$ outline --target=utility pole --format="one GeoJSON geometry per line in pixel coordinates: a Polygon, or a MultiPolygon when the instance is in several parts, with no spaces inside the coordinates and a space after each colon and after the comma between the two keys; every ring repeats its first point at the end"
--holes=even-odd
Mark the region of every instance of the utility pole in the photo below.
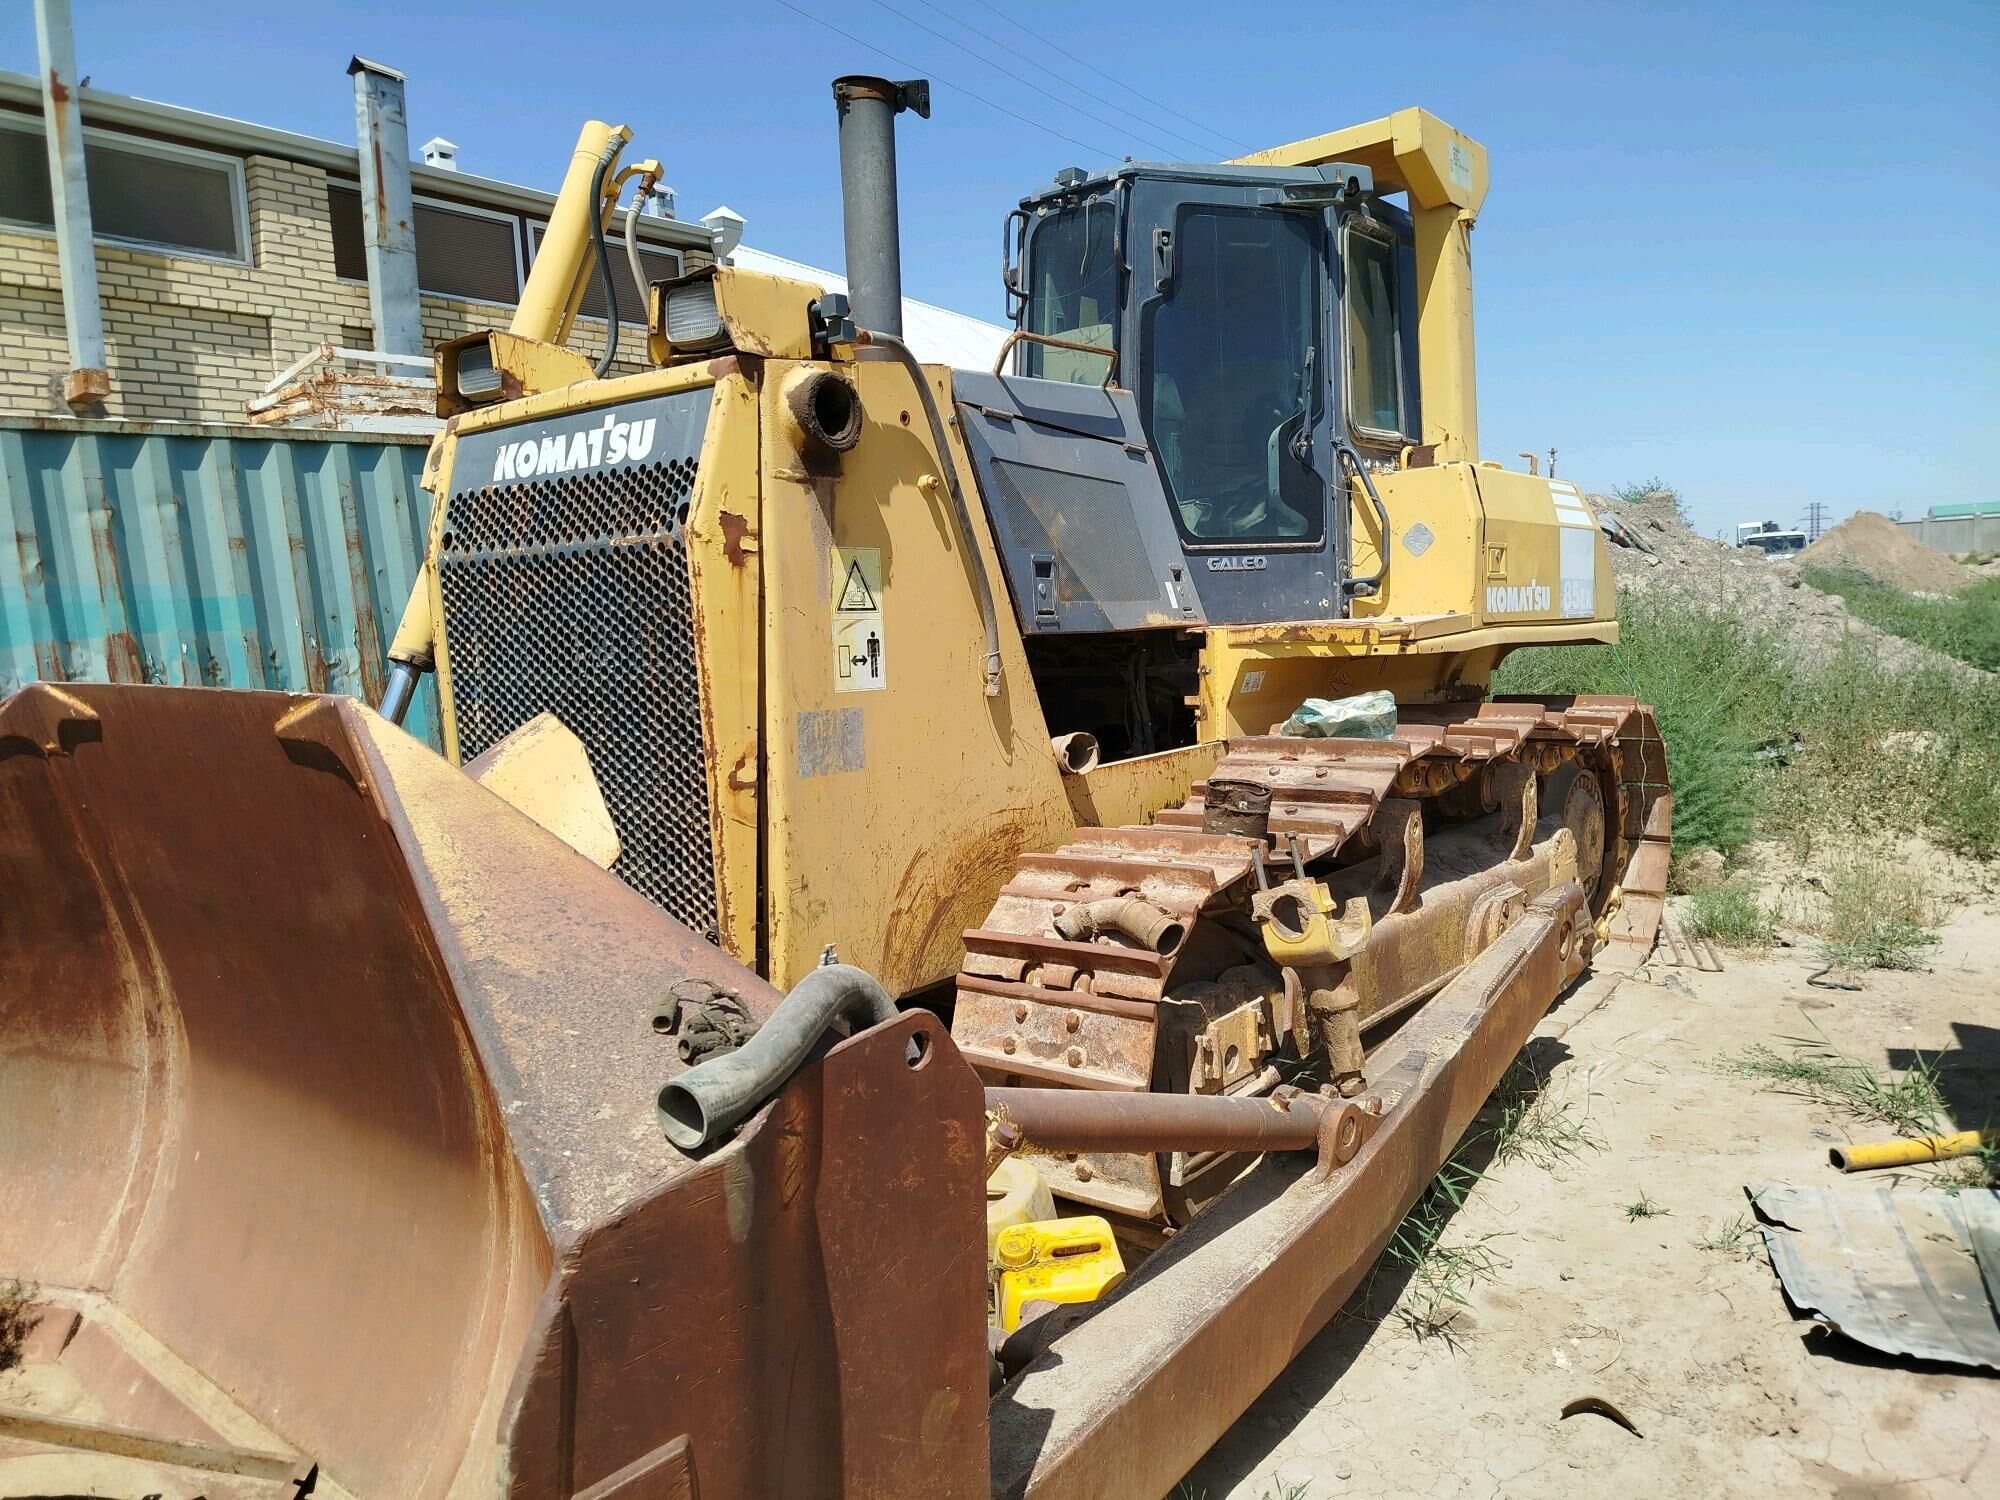
{"type": "Polygon", "coordinates": [[[35,10],[49,178],[70,367],[63,379],[63,397],[69,406],[80,410],[104,401],[110,391],[86,172],[82,117],[69,0],[36,0],[35,10]]]}
{"type": "Polygon", "coordinates": [[[1822,535],[1825,529],[1827,507],[1823,502],[1815,501],[1808,504],[1805,527],[1809,542],[1816,540],[1822,535]]]}

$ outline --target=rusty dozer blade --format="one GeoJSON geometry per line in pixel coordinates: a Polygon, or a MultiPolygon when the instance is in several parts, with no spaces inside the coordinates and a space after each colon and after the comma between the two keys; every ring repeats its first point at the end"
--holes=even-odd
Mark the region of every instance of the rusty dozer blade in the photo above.
{"type": "Polygon", "coordinates": [[[0,1452],[0,1493],[201,1494],[217,1500],[318,1496],[585,1500],[1154,1495],[1168,1490],[1352,1292],[1553,999],[1588,960],[1592,928],[1579,885],[1554,887],[1369,1054],[1366,1100],[1271,1100],[1286,1120],[1242,1119],[1238,1101],[994,1101],[1056,1143],[1241,1146],[1243,1130],[1277,1148],[989,1397],[984,1210],[988,1096],[940,1022],[914,1010],[818,1050],[728,1142],[695,1158],[673,1148],[658,1125],[657,1096],[687,1068],[652,1023],[664,1000],[727,999],[761,1021],[779,997],[523,813],[366,710],[344,700],[152,687],[33,686],[0,710],[0,1267],[0,1452]]]}
{"type": "Polygon", "coordinates": [[[664,995],[728,991],[761,1018],[778,995],[521,813],[370,712],[341,699],[167,688],[34,685],[0,706],[0,1290],[2,1327],[27,1330],[0,1381],[0,1493],[292,1498],[316,1464],[316,1497],[967,1496],[986,1490],[981,1090],[934,1019],[914,1013],[840,1045],[802,1071],[726,1152],[697,1163],[668,1145],[653,1122],[655,1093],[682,1066],[651,1020],[664,995]]]}

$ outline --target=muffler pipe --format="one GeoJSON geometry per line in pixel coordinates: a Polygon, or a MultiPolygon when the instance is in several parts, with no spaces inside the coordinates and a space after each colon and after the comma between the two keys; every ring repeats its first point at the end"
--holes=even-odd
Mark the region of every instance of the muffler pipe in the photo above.
{"type": "Polygon", "coordinates": [[[664,1087],[658,1097],[658,1116],[669,1140],[681,1150],[692,1152],[725,1136],[781,1088],[804,1061],[836,1019],[845,1018],[858,1030],[896,1018],[893,1000],[874,977],[854,966],[834,964],[815,969],[796,985],[744,1046],[689,1070],[664,1087]]]}
{"type": "Polygon", "coordinates": [[[874,76],[850,75],[836,79],[832,86],[839,116],[839,143],[848,295],[852,316],[859,326],[900,337],[903,330],[895,129],[895,116],[907,108],[926,120],[931,112],[928,80],[894,82],[874,76]]]}

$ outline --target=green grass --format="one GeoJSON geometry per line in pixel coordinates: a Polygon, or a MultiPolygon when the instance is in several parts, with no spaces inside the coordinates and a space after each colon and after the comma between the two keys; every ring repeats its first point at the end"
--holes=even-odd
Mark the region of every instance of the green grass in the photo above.
{"type": "Polygon", "coordinates": [[[1550,1170],[1583,1151],[1604,1149],[1603,1139],[1589,1118],[1588,1099],[1571,1098],[1552,1088],[1548,1074],[1526,1053],[1516,1058],[1484,1106],[1477,1121],[1399,1225],[1384,1254],[1384,1261],[1406,1268],[1409,1273],[1394,1312],[1421,1339],[1451,1336],[1451,1326],[1475,1286],[1504,1270],[1509,1263],[1497,1245],[1506,1235],[1497,1232],[1447,1243],[1449,1225],[1484,1175],[1474,1161],[1524,1161],[1550,1170]]]}
{"type": "Polygon", "coordinates": [[[1905,864],[1886,854],[1859,848],[1830,861],[1822,880],[1825,901],[1809,925],[1823,939],[1821,951],[1828,964],[1851,971],[1871,969],[1920,970],[1928,950],[1940,940],[1932,930],[1937,917],[1925,882],[1905,864]]]}
{"type": "Polygon", "coordinates": [[[1687,907],[1687,927],[1690,937],[1707,939],[1727,946],[1754,947],[1767,945],[1775,938],[1775,914],[1761,903],[1750,888],[1734,880],[1698,888],[1690,894],[1687,907]]]}
{"type": "Polygon", "coordinates": [[[1752,1218],[1747,1214],[1738,1214],[1723,1225],[1694,1242],[1697,1249],[1754,1260],[1761,1252],[1761,1237],[1752,1218]]]}
{"type": "Polygon", "coordinates": [[[1988,671],[2000,671],[2000,579],[1983,579],[1949,596],[1914,595],[1877,580],[1857,569],[1807,566],[1802,576],[1813,588],[1842,597],[1851,613],[1883,630],[1914,641],[1988,671]]]}
{"type": "Polygon", "coordinates": [[[1675,800],[1675,852],[1711,847],[1728,855],[1760,835],[1780,838],[1801,858],[1828,842],[1844,847],[1858,834],[1922,833],[1949,848],[1983,859],[2000,856],[2000,680],[1975,679],[1944,666],[1892,669],[1863,641],[1851,638],[1825,652],[1804,652],[1781,633],[1749,620],[1727,605],[1650,592],[1621,602],[1621,645],[1535,649],[1510,655],[1494,678],[1495,692],[1532,694],[1611,693],[1631,695],[1655,706],[1665,741],[1675,800]]]}
{"type": "Polygon", "coordinates": [[[1858,1119],[1882,1122],[1904,1136],[1942,1133],[1947,1111],[1938,1084],[1938,1062],[1917,1053],[1911,1066],[1898,1075],[1876,1069],[1834,1048],[1821,1033],[1810,1037],[1779,1038],[1784,1050],[1765,1045],[1754,1046],[1736,1057],[1723,1060],[1726,1070],[1755,1081],[1775,1092],[1792,1094],[1834,1107],[1858,1119]]]}
{"type": "Polygon", "coordinates": [[[1622,1206],[1629,1223],[1643,1219],[1670,1215],[1671,1211],[1654,1200],[1643,1191],[1638,1199],[1622,1206]]]}

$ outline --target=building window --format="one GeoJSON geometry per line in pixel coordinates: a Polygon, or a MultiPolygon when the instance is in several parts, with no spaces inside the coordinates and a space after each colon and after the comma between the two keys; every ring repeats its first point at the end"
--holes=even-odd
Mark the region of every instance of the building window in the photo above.
{"type": "MultiPolygon", "coordinates": [[[[517,222],[512,215],[424,198],[413,199],[418,282],[421,291],[435,295],[511,306],[518,301],[522,277],[517,222]]],[[[365,283],[367,276],[364,218],[359,188],[330,181],[327,190],[336,275],[365,283]]]]}
{"type": "MultiPolygon", "coordinates": [[[[248,230],[242,164],[238,158],[86,128],[84,133],[86,174],[94,236],[100,240],[241,261],[248,259],[248,230]]],[[[51,232],[55,226],[46,148],[39,118],[0,116],[0,222],[51,232]]]]}
{"type": "MultiPolygon", "coordinates": [[[[612,263],[622,323],[644,327],[647,322],[646,288],[634,285],[623,243],[623,212],[614,218],[613,232],[608,233],[607,246],[612,263]]],[[[684,264],[680,250],[648,246],[642,239],[639,249],[640,260],[648,282],[675,278],[682,274],[684,264]]],[[[588,285],[580,307],[580,316],[600,320],[607,317],[602,280],[593,264],[588,285]]],[[[545,225],[533,224],[530,231],[531,249],[538,252],[545,225]]],[[[642,230],[646,218],[641,215],[642,230]]]]}

